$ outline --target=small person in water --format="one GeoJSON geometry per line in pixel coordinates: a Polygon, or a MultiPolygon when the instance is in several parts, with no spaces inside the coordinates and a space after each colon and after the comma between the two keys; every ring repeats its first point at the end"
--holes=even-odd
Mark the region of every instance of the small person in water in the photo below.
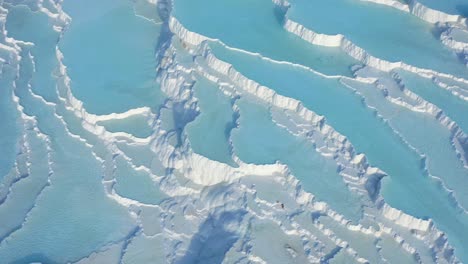
{"type": "MultiPolygon", "coordinates": [[[[284,203],[282,203],[280,204],[282,209],[286,208],[284,207],[284,203]]],[[[276,202],[278,205],[280,203],[278,199],[276,202]]]]}

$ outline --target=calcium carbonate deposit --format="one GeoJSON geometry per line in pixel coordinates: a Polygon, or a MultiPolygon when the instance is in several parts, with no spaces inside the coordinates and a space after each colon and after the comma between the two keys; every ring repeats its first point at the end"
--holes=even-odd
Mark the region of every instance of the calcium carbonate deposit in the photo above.
{"type": "Polygon", "coordinates": [[[468,0],[216,0],[0,0],[0,264],[15,263],[127,263],[207,263],[468,263],[468,0]]]}

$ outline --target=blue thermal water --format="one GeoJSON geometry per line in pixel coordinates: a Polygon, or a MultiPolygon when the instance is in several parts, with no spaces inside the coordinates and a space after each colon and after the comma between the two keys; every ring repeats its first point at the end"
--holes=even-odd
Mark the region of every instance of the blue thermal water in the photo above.
{"type": "Polygon", "coordinates": [[[467,76],[466,69],[458,60],[457,56],[436,39],[433,32],[433,26],[411,15],[398,10],[370,3],[354,0],[309,1],[305,0],[293,0],[289,16],[293,20],[316,32],[326,34],[342,34],[348,39],[374,56],[390,61],[402,61],[421,68],[427,68],[463,77],[467,76]]]}
{"type": "Polygon", "coordinates": [[[454,192],[455,197],[463,208],[467,208],[468,204],[468,195],[467,190],[463,186],[466,176],[466,170],[454,149],[452,145],[450,131],[432,116],[425,113],[415,112],[398,106],[385,99],[382,93],[373,86],[357,85],[351,85],[355,88],[366,98],[366,103],[375,108],[381,116],[386,119],[389,123],[411,146],[416,148],[426,159],[428,172],[432,175],[442,179],[445,185],[454,192]],[[419,136],[422,134],[426,135],[423,137],[419,136]],[[365,89],[358,89],[361,87],[365,89]]]}
{"type": "MultiPolygon", "coordinates": [[[[378,262],[379,259],[377,250],[374,250],[371,245],[376,243],[374,238],[367,236],[363,234],[360,234],[358,239],[353,242],[352,247],[357,249],[361,249],[360,251],[363,256],[373,262],[378,262]]],[[[333,226],[333,230],[338,236],[346,238],[352,236],[357,236],[340,225],[330,221],[329,225],[333,226]]],[[[319,220],[321,222],[326,223],[330,220],[324,217],[321,217],[319,220]]]]}
{"type": "Polygon", "coordinates": [[[29,173],[36,176],[34,177],[26,177],[12,187],[3,203],[3,205],[0,209],[2,215],[8,215],[10,216],[2,219],[2,225],[0,229],[0,238],[3,239],[20,227],[20,225],[24,220],[27,214],[34,206],[37,195],[47,186],[49,173],[47,147],[45,141],[34,131],[32,130],[26,134],[31,143],[30,144],[30,150],[32,154],[29,158],[30,162],[38,165],[30,168],[29,173]]]}
{"type": "Polygon", "coordinates": [[[13,90],[14,72],[7,67],[4,67],[0,80],[0,85],[2,88],[0,91],[0,115],[3,117],[0,123],[0,128],[2,132],[2,136],[0,138],[0,177],[2,178],[14,167],[16,141],[19,135],[19,126],[16,122],[19,114],[16,112],[15,107],[11,99],[13,95],[13,90]]]}
{"type": "Polygon", "coordinates": [[[121,240],[133,229],[130,218],[123,208],[107,198],[101,185],[102,173],[100,165],[86,146],[78,140],[70,137],[63,125],[53,113],[53,107],[45,104],[28,90],[27,81],[32,69],[32,64],[25,59],[21,65],[23,69],[22,79],[17,80],[17,93],[26,114],[36,117],[38,128],[51,138],[51,146],[54,150],[51,154],[52,172],[49,181],[49,185],[38,198],[33,209],[28,216],[21,229],[14,233],[0,244],[0,254],[6,262],[17,262],[53,261],[64,262],[77,260],[87,253],[110,242],[121,240]],[[71,236],[75,239],[67,242],[71,236]],[[73,152],[65,151],[72,148],[73,152]]]}
{"type": "Polygon", "coordinates": [[[284,129],[277,126],[272,122],[269,111],[264,107],[255,104],[242,98],[238,103],[240,110],[239,128],[232,132],[233,148],[243,161],[259,164],[273,163],[277,161],[287,164],[291,171],[297,178],[301,180],[305,190],[310,191],[318,196],[318,198],[325,201],[334,207],[337,211],[346,215],[351,219],[359,219],[360,215],[360,208],[357,201],[357,196],[350,193],[338,174],[336,165],[332,162],[322,157],[315,150],[313,145],[304,138],[297,138],[291,135],[284,129]],[[333,197],[327,194],[334,193],[333,197]]]}
{"type": "MultiPolygon", "coordinates": [[[[457,225],[460,229],[465,230],[468,225],[468,217],[455,208],[448,194],[436,183],[428,178],[425,170],[421,165],[421,158],[394,133],[374,112],[363,104],[360,98],[336,79],[327,79],[316,75],[305,70],[292,67],[288,65],[276,64],[242,53],[230,51],[214,45],[214,53],[221,59],[233,64],[236,69],[246,76],[277,91],[279,94],[298,99],[308,108],[324,116],[331,125],[340,132],[348,137],[358,152],[365,153],[371,165],[379,167],[389,174],[390,178],[386,180],[382,190],[384,198],[392,205],[414,215],[434,218],[439,225],[449,230],[449,226],[457,225]],[[438,200],[437,205],[432,204],[434,200],[438,200]],[[427,197],[432,197],[429,201],[427,197]]],[[[463,240],[466,236],[455,233],[453,235],[463,240]]],[[[466,175],[466,170],[461,168],[459,174],[466,175]]],[[[412,123],[406,125],[411,131],[412,123]]],[[[451,171],[453,168],[440,168],[451,171]]],[[[454,155],[452,150],[450,154],[454,155]]]]}
{"type": "Polygon", "coordinates": [[[468,4],[466,1],[462,0],[439,1],[435,0],[418,0],[418,2],[429,8],[436,10],[438,10],[445,13],[459,15],[466,17],[468,14],[468,4]]]}
{"type": "Polygon", "coordinates": [[[406,88],[416,93],[426,100],[440,107],[444,113],[457,123],[466,134],[468,130],[468,120],[465,115],[468,111],[468,102],[454,95],[449,91],[443,89],[435,84],[429,79],[421,78],[414,74],[404,71],[399,71],[398,73],[404,83],[406,88]]]}
{"type": "Polygon", "coordinates": [[[467,177],[468,123],[466,49],[460,32],[466,31],[467,6],[464,0],[437,1],[433,0],[399,1],[411,7],[420,4],[437,11],[461,16],[456,23],[427,23],[449,19],[423,9],[406,12],[376,0],[289,0],[224,0],[220,1],[158,0],[27,0],[0,0],[0,263],[190,263],[194,262],[227,263],[468,263],[468,198],[467,177]],[[340,34],[360,48],[334,43],[326,35],[309,42],[290,32],[286,18],[314,32],[329,35],[340,34]],[[377,69],[365,64],[376,62],[352,59],[362,51],[378,59],[411,65],[377,69]],[[451,38],[441,39],[440,33],[450,28],[458,46],[450,47],[451,38]],[[430,69],[447,75],[425,72],[420,69],[430,69]]]}
{"type": "MultiPolygon", "coordinates": [[[[47,23],[47,18],[45,15],[31,12],[26,6],[19,6],[11,9],[13,11],[8,13],[9,21],[5,25],[12,37],[25,41],[30,41],[38,44],[32,48],[31,53],[35,55],[36,60],[41,62],[41,67],[37,68],[41,74],[36,75],[31,81],[39,89],[46,90],[45,87],[49,87],[53,85],[51,80],[47,76],[46,72],[52,69],[53,60],[50,56],[53,51],[55,56],[55,49],[49,45],[57,43],[57,34],[54,35],[43,23],[47,23]]],[[[0,107],[2,112],[2,120],[1,124],[2,136],[0,139],[1,150],[5,152],[0,159],[0,177],[3,177],[12,168],[15,152],[15,146],[16,138],[19,133],[16,118],[19,118],[17,111],[12,101],[13,91],[12,86],[15,77],[8,67],[5,67],[1,76],[1,83],[2,91],[0,107]]]]}
{"type": "Polygon", "coordinates": [[[218,39],[230,46],[252,52],[258,53],[277,60],[290,61],[319,69],[329,74],[336,74],[349,75],[349,66],[356,62],[338,49],[312,46],[299,38],[287,32],[282,29],[282,14],[270,0],[249,1],[245,0],[236,1],[231,0],[220,2],[206,1],[202,2],[184,1],[175,1],[174,14],[189,30],[198,32],[212,38],[218,39]],[[218,23],[210,23],[215,20],[218,23]],[[219,30],[223,28],[229,30],[219,30]]]}
{"type": "Polygon", "coordinates": [[[142,170],[136,170],[130,166],[126,160],[121,157],[116,157],[116,167],[115,174],[116,182],[115,189],[118,194],[122,196],[127,197],[131,199],[137,200],[147,204],[158,204],[165,196],[160,192],[159,187],[152,179],[150,174],[146,171],[142,170]]]}
{"type": "Polygon", "coordinates": [[[35,74],[31,80],[31,83],[35,92],[43,97],[47,100],[52,101],[56,100],[55,84],[54,80],[50,77],[57,66],[57,62],[55,45],[58,41],[59,36],[59,32],[53,30],[48,23],[48,18],[45,14],[37,12],[33,12],[26,6],[19,6],[15,7],[8,13],[9,19],[7,20],[6,27],[10,36],[16,39],[29,42],[34,43],[34,47],[31,48],[31,54],[34,58],[37,74],[35,74]]]}
{"type": "Polygon", "coordinates": [[[69,29],[65,34],[60,44],[72,82],[72,87],[76,97],[84,102],[84,106],[92,113],[103,114],[118,112],[123,112],[131,108],[142,106],[158,106],[162,100],[158,87],[155,82],[156,72],[155,48],[158,42],[160,25],[134,15],[131,2],[123,0],[117,1],[100,1],[99,5],[94,6],[94,1],[89,1],[89,3],[68,1],[64,4],[64,10],[73,18],[69,29]],[[89,12],[87,6],[93,5],[93,11],[89,12]]]}
{"type": "Polygon", "coordinates": [[[194,87],[194,95],[198,100],[198,105],[200,109],[200,114],[197,119],[188,125],[187,132],[191,145],[195,152],[214,160],[229,164],[233,164],[231,153],[231,148],[229,144],[229,136],[235,125],[235,116],[232,107],[232,100],[226,96],[212,83],[207,80],[200,77],[194,87]]]}

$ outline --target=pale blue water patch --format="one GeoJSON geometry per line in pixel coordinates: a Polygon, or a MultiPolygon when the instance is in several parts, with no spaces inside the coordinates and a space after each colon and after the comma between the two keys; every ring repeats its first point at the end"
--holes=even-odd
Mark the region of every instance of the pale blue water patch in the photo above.
{"type": "Polygon", "coordinates": [[[56,107],[56,112],[66,123],[67,128],[71,134],[80,136],[83,139],[89,144],[93,146],[93,150],[95,154],[99,157],[104,159],[109,152],[107,143],[94,134],[93,132],[88,130],[83,127],[83,120],[76,116],[76,114],[68,108],[62,104],[58,104],[56,107]]]}
{"type": "MultiPolygon", "coordinates": [[[[251,254],[258,257],[266,263],[276,264],[287,263],[291,264],[308,263],[314,263],[306,258],[307,253],[304,248],[303,241],[300,235],[293,234],[284,232],[280,226],[276,222],[269,219],[268,218],[264,219],[253,218],[250,223],[249,228],[249,233],[251,241],[251,248],[249,248],[251,254]]],[[[235,263],[234,260],[227,259],[227,262],[235,263]]]]}
{"type": "MultiPolygon", "coordinates": [[[[335,79],[327,79],[298,68],[287,65],[276,64],[241,53],[220,49],[213,49],[217,57],[230,63],[244,75],[273,89],[280,94],[300,100],[308,108],[326,117],[327,122],[340,133],[347,137],[359,153],[365,153],[370,164],[383,170],[390,175],[384,181],[382,192],[384,197],[390,205],[418,217],[431,217],[443,231],[450,232],[450,241],[462,248],[468,244],[464,239],[468,237],[455,231],[460,230],[468,230],[468,220],[465,215],[459,212],[446,192],[438,185],[428,178],[424,169],[421,165],[421,158],[411,149],[369,108],[363,104],[361,97],[335,79]]],[[[464,253],[458,250],[457,253],[461,258],[464,253]]]]}
{"type": "Polygon", "coordinates": [[[153,263],[157,260],[161,260],[166,258],[165,239],[161,235],[151,236],[145,236],[143,233],[139,236],[134,238],[128,246],[122,258],[122,264],[147,263],[153,263]]]}
{"type": "Polygon", "coordinates": [[[22,53],[23,57],[21,70],[16,89],[22,106],[27,114],[36,116],[39,129],[50,137],[52,150],[51,157],[53,173],[50,179],[50,184],[39,197],[22,228],[0,244],[0,253],[3,262],[8,263],[16,261],[20,263],[41,262],[49,263],[54,262],[64,263],[81,258],[109,243],[124,239],[134,227],[134,223],[125,208],[119,205],[106,196],[102,183],[102,170],[101,165],[95,158],[85,144],[67,133],[63,125],[54,114],[52,106],[48,106],[38,99],[31,96],[27,90],[27,84],[25,80],[29,79],[32,71],[32,65],[22,53]]]}
{"type": "Polygon", "coordinates": [[[357,195],[351,193],[343,181],[342,177],[338,174],[336,163],[332,160],[326,159],[317,152],[312,144],[307,139],[299,137],[295,137],[286,130],[277,126],[271,119],[268,109],[257,102],[242,98],[237,103],[240,109],[239,127],[232,132],[232,139],[234,150],[241,160],[249,163],[262,164],[271,164],[279,161],[287,165],[293,175],[299,179],[304,190],[310,192],[320,200],[327,202],[332,208],[346,217],[351,220],[358,220],[361,216],[361,210],[359,201],[357,195]]]}
{"type": "MultiPolygon", "coordinates": [[[[17,39],[34,43],[34,46],[29,50],[35,62],[35,74],[33,74],[31,81],[32,89],[35,93],[41,96],[49,102],[62,103],[58,100],[56,86],[56,79],[52,77],[57,74],[58,61],[56,55],[56,46],[59,39],[59,32],[55,31],[51,22],[48,16],[41,12],[33,12],[26,6],[20,5],[11,8],[8,14],[6,26],[9,35],[17,39]]],[[[82,120],[77,118],[74,114],[61,105],[57,106],[57,113],[63,117],[67,122],[67,128],[73,133],[81,136],[94,146],[95,151],[99,149],[103,149],[102,145],[97,147],[100,143],[93,134],[92,135],[82,127],[82,120]]],[[[66,96],[66,93],[61,93],[62,98],[66,96]]],[[[98,155],[103,156],[102,151],[99,151],[98,155]]]]}
{"type": "Polygon", "coordinates": [[[468,171],[458,157],[451,141],[451,131],[443,125],[433,116],[427,113],[415,112],[390,102],[384,95],[385,94],[373,84],[365,84],[343,80],[347,83],[360,92],[365,98],[366,104],[376,109],[380,115],[390,123],[392,127],[398,131],[410,145],[414,147],[420,152],[424,154],[427,159],[427,165],[430,174],[441,178],[445,184],[449,189],[453,190],[456,198],[463,208],[468,208],[468,190],[464,188],[464,184],[468,175],[468,171]]]}
{"type": "Polygon", "coordinates": [[[259,0],[255,1],[241,0],[212,1],[208,0],[197,1],[184,0],[175,0],[173,14],[187,29],[212,38],[219,39],[230,46],[261,54],[273,59],[293,62],[317,69],[329,74],[350,75],[349,65],[358,63],[346,54],[337,48],[328,48],[311,45],[298,37],[284,30],[282,26],[284,15],[270,0],[259,0]]]}
{"type": "Polygon", "coordinates": [[[167,196],[163,194],[159,188],[158,181],[152,179],[150,174],[143,170],[136,170],[125,160],[121,157],[115,157],[116,166],[115,175],[116,183],[114,186],[117,193],[122,196],[128,198],[147,204],[158,204],[167,196]]]}
{"type": "MultiPolygon", "coordinates": [[[[461,205],[466,207],[468,196],[465,186],[467,171],[462,165],[450,143],[450,133],[433,117],[426,114],[416,113],[393,104],[383,98],[382,93],[371,84],[364,84],[352,81],[345,82],[354,87],[360,86],[359,92],[364,95],[368,104],[376,108],[407,141],[425,155],[427,159],[427,167],[430,174],[441,178],[447,187],[455,192],[455,197],[461,205]]],[[[436,226],[447,234],[450,242],[456,249],[456,253],[459,258],[464,259],[468,256],[463,250],[468,244],[468,216],[456,207],[454,209],[452,198],[448,197],[448,193],[439,182],[424,175],[407,175],[406,178],[398,177],[391,177],[383,180],[382,193],[388,203],[418,217],[434,219],[436,226]],[[415,199],[421,200],[415,203],[415,199]]]]}
{"type": "Polygon", "coordinates": [[[60,43],[60,47],[64,54],[64,61],[72,81],[72,89],[75,96],[84,102],[85,108],[90,112],[97,114],[106,114],[114,112],[123,112],[129,109],[144,106],[154,107],[162,103],[163,97],[156,81],[156,58],[155,54],[161,26],[134,14],[132,1],[122,0],[76,1],[66,0],[64,4],[64,9],[72,18],[71,24],[60,43]]]}
{"type": "Polygon", "coordinates": [[[151,135],[152,129],[148,121],[148,117],[141,115],[133,115],[122,119],[114,119],[103,121],[99,121],[97,125],[101,125],[105,127],[107,131],[112,132],[125,132],[139,138],[145,138],[151,135]]]}
{"type": "Polygon", "coordinates": [[[152,21],[155,23],[163,23],[162,19],[160,18],[159,13],[157,6],[157,1],[139,0],[135,0],[134,3],[134,8],[135,14],[136,14],[152,21]],[[155,2],[156,3],[151,3],[151,2],[155,2]]]}
{"type": "Polygon", "coordinates": [[[433,26],[408,13],[384,6],[357,0],[333,0],[325,1],[291,0],[292,7],[287,15],[293,20],[316,32],[333,35],[342,34],[358,46],[365,49],[372,55],[390,61],[402,61],[415,66],[432,69],[466,78],[468,74],[467,69],[454,53],[443,45],[433,34],[433,26]]]}
{"type": "Polygon", "coordinates": [[[444,12],[445,13],[459,15],[466,17],[468,17],[468,2],[465,0],[447,0],[443,1],[437,0],[418,0],[418,2],[432,9],[433,9],[444,12]]]}
{"type": "Polygon", "coordinates": [[[28,160],[31,163],[29,175],[22,175],[27,177],[15,182],[10,188],[9,193],[5,201],[0,204],[0,214],[2,223],[0,226],[0,242],[9,234],[20,227],[29,211],[33,208],[36,199],[39,194],[48,183],[49,170],[48,163],[48,156],[46,142],[41,138],[37,134],[33,129],[26,132],[27,143],[30,149],[28,160]]]}
{"type": "Polygon", "coordinates": [[[332,264],[355,264],[360,263],[353,258],[343,249],[341,249],[333,258],[329,260],[329,263],[332,264]]]}
{"type": "Polygon", "coordinates": [[[48,16],[41,12],[33,12],[26,6],[21,5],[10,8],[7,18],[6,27],[8,35],[16,39],[33,43],[35,44],[30,50],[35,62],[35,69],[36,73],[31,80],[34,92],[42,96],[47,100],[56,102],[57,98],[55,88],[55,83],[51,76],[58,65],[56,54],[56,45],[58,41],[60,33],[54,30],[48,16]]]}
{"type": "Polygon", "coordinates": [[[464,208],[468,209],[468,190],[465,185],[468,175],[468,170],[464,168],[462,162],[457,156],[457,154],[451,144],[450,133],[447,129],[443,127],[431,116],[417,117],[415,113],[404,110],[392,117],[392,120],[396,129],[402,132],[404,137],[414,146],[421,151],[426,154],[427,159],[427,165],[430,173],[435,176],[440,177],[448,187],[450,189],[455,191],[455,196],[459,202],[464,208]]]}
{"type": "Polygon", "coordinates": [[[359,256],[363,257],[371,263],[381,263],[381,258],[375,244],[377,238],[371,235],[364,234],[360,232],[352,231],[348,229],[340,223],[333,220],[327,216],[322,216],[317,220],[322,223],[329,229],[339,238],[343,240],[348,242],[350,247],[356,250],[359,256]]]}
{"type": "Polygon", "coordinates": [[[232,99],[227,96],[213,83],[200,76],[199,76],[196,83],[193,88],[194,95],[198,100],[198,105],[200,109],[200,113],[194,121],[188,124],[186,129],[191,146],[195,152],[200,154],[210,159],[233,165],[234,165],[231,155],[231,148],[229,143],[229,139],[231,131],[235,126],[235,114],[232,109],[232,99]]]}
{"type": "MultiPolygon", "coordinates": [[[[414,256],[402,248],[402,246],[396,242],[394,238],[389,235],[385,234],[380,237],[378,244],[381,248],[380,254],[381,254],[383,258],[387,259],[388,263],[408,263],[406,264],[415,263],[419,263],[414,256]]],[[[425,254],[430,252],[424,252],[425,254]]],[[[418,252],[421,254],[422,252],[418,252]]]]}
{"type": "MultiPolygon", "coordinates": [[[[132,163],[138,166],[144,166],[150,169],[152,164],[154,159],[157,159],[154,152],[152,152],[148,144],[129,144],[125,142],[116,142],[116,146],[132,159],[132,163]]],[[[160,177],[164,172],[164,168],[159,168],[157,173],[160,177]]]]}
{"type": "Polygon", "coordinates": [[[399,76],[401,77],[406,88],[414,92],[426,100],[434,104],[443,110],[445,114],[458,124],[461,129],[466,133],[468,133],[468,118],[465,117],[468,112],[468,102],[463,100],[457,96],[454,95],[449,91],[440,87],[433,83],[431,79],[422,78],[412,73],[401,70],[402,71],[398,71],[399,76]]]}
{"type": "Polygon", "coordinates": [[[18,137],[20,133],[17,121],[20,117],[15,107],[12,96],[13,94],[13,82],[15,78],[15,70],[7,65],[2,65],[2,71],[0,74],[0,115],[1,119],[0,124],[0,180],[14,167],[15,156],[17,152],[17,148],[16,146],[18,137]]]}
{"type": "MultiPolygon", "coordinates": [[[[16,79],[15,72],[10,66],[3,64],[0,76],[0,115],[1,119],[0,126],[0,180],[12,169],[17,151],[16,146],[18,137],[20,132],[17,121],[20,117],[13,101],[13,81],[16,79]]],[[[41,15],[33,16],[33,13],[25,6],[21,6],[13,7],[9,6],[9,12],[7,17],[7,21],[5,26],[8,31],[8,36],[22,40],[29,41],[42,34],[48,35],[41,30],[36,31],[30,28],[41,15]]],[[[47,39],[45,35],[43,39],[47,39]]]]}
{"type": "Polygon", "coordinates": [[[169,108],[164,107],[164,108],[161,109],[159,118],[161,121],[160,127],[164,130],[169,131],[175,130],[176,125],[174,121],[172,110],[169,108]]]}
{"type": "MultiPolygon", "coordinates": [[[[59,32],[55,31],[49,17],[45,14],[41,12],[33,12],[26,6],[20,5],[11,8],[8,14],[6,26],[9,36],[13,37],[16,39],[35,43],[29,50],[33,57],[35,65],[35,72],[32,76],[31,82],[32,90],[49,102],[61,103],[57,98],[56,79],[52,77],[57,73],[58,61],[56,55],[56,46],[59,39],[59,32]]],[[[99,144],[93,136],[81,126],[81,121],[71,112],[61,105],[57,106],[57,113],[63,117],[67,122],[67,128],[74,133],[84,137],[91,145],[99,144]]],[[[66,96],[66,93],[61,93],[62,98],[66,96]]]]}

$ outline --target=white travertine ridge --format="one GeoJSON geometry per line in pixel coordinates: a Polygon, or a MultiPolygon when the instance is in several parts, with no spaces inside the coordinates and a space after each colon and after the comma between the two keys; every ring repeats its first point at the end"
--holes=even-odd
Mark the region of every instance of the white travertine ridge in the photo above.
{"type": "MultiPolygon", "coordinates": [[[[263,100],[281,108],[287,109],[296,113],[301,113],[300,116],[309,122],[318,122],[322,118],[317,119],[315,114],[309,111],[297,110],[301,108],[300,103],[292,99],[283,99],[283,97],[275,94],[264,87],[244,77],[234,70],[231,65],[217,59],[205,48],[203,52],[203,57],[208,65],[214,70],[226,76],[232,76],[228,78],[234,82],[235,86],[244,87],[249,93],[254,95],[263,100]]],[[[429,234],[430,239],[437,239],[443,234],[432,226],[428,221],[415,218],[405,214],[398,210],[394,209],[389,213],[389,207],[386,203],[383,212],[384,217],[399,225],[411,229],[418,230],[431,233],[429,234]]],[[[362,164],[362,160],[363,156],[359,155],[347,162],[352,163],[362,164]]],[[[450,250],[446,251],[447,247],[447,243],[439,252],[438,249],[434,249],[437,254],[444,254],[447,252],[451,252],[450,250]]],[[[431,106],[427,106],[425,111],[436,114],[437,110],[431,106]]],[[[220,80],[220,77],[210,76],[205,76],[208,78],[215,81],[220,80]]],[[[405,91],[409,97],[419,100],[409,93],[410,92],[405,91]]],[[[367,82],[371,82],[369,78],[364,78],[363,81],[367,82]]],[[[447,122],[442,122],[445,118],[440,121],[449,127],[447,122]]],[[[191,42],[190,40],[182,39],[185,42],[191,42]]],[[[421,102],[422,105],[427,105],[427,102],[421,102]]],[[[373,169],[369,169],[371,172],[373,169]]]]}
{"type": "MultiPolygon", "coordinates": [[[[468,169],[465,150],[468,143],[467,135],[442,109],[406,88],[394,69],[403,69],[434,80],[449,78],[468,85],[466,80],[428,69],[421,69],[399,62],[389,62],[373,56],[341,35],[330,36],[316,33],[286,17],[284,29],[315,45],[340,48],[366,66],[353,69],[355,77],[331,76],[299,64],[271,59],[260,54],[238,49],[188,29],[171,13],[172,0],[145,0],[159,11],[166,36],[160,39],[155,53],[158,57],[157,78],[165,98],[162,105],[135,107],[122,112],[99,115],[90,113],[83,102],[74,95],[75,87],[66,64],[66,53],[60,49],[60,43],[73,19],[62,10],[62,1],[43,0],[24,2],[30,10],[46,14],[52,27],[60,36],[52,50],[55,68],[51,74],[54,80],[53,99],[47,99],[34,85],[33,77],[41,66],[31,50],[36,44],[10,38],[4,26],[9,10],[15,3],[0,6],[0,76],[13,84],[7,88],[18,128],[14,166],[0,184],[0,217],[22,184],[34,179],[40,187],[23,214],[11,210],[15,223],[0,227],[0,253],[27,225],[43,194],[56,187],[55,179],[60,173],[59,152],[54,132],[60,133],[59,143],[73,142],[73,146],[84,149],[100,169],[98,182],[107,199],[120,207],[132,223],[130,232],[123,230],[118,240],[110,240],[78,257],[68,259],[66,263],[126,263],[159,260],[170,263],[209,262],[214,259],[229,263],[325,263],[339,261],[338,257],[357,263],[391,263],[393,255],[406,255],[415,263],[459,263],[449,237],[441,231],[434,219],[420,219],[391,206],[381,194],[381,183],[387,175],[382,169],[373,166],[366,153],[359,153],[349,139],[334,128],[327,118],[309,109],[299,100],[282,95],[253,78],[249,78],[231,64],[218,58],[209,45],[214,42],[273,64],[281,64],[304,69],[310,74],[346,82],[351,80],[363,85],[371,85],[386,92],[385,100],[402,109],[429,116],[450,133],[454,150],[468,169]],[[313,193],[307,191],[288,165],[280,160],[264,164],[246,163],[237,155],[230,130],[243,129],[241,105],[238,98],[250,100],[267,109],[271,123],[293,137],[306,140],[323,159],[336,165],[337,172],[352,197],[358,201],[358,218],[354,219],[333,206],[333,202],[322,200],[313,193]],[[233,164],[213,160],[195,151],[185,126],[203,113],[194,87],[203,77],[230,99],[233,118],[225,133],[233,164]],[[151,134],[143,139],[128,132],[111,132],[100,122],[121,121],[132,117],[140,117],[148,123],[151,134]],[[136,194],[127,193],[125,187],[136,184],[142,193],[149,189],[151,194],[158,193],[160,200],[142,199],[136,194]],[[45,173],[36,173],[35,164],[43,164],[45,173]],[[391,88],[386,77],[396,83],[391,88]],[[388,248],[394,250],[389,256],[384,250],[388,248]],[[31,111],[31,107],[38,107],[39,111],[31,111]]],[[[410,12],[428,21],[463,23],[462,19],[429,9],[414,1],[409,6],[394,0],[368,0],[410,12]]],[[[446,45],[460,52],[465,52],[465,45],[450,38],[453,29],[441,37],[446,45]]],[[[466,101],[463,93],[440,80],[439,87],[446,89],[466,101]]],[[[273,0],[276,5],[287,8],[289,3],[279,0],[273,0]]],[[[393,134],[401,135],[387,119],[393,134]]],[[[363,99],[363,107],[371,108],[360,93],[363,99]]]]}
{"type": "Polygon", "coordinates": [[[462,25],[466,23],[466,18],[459,15],[448,14],[438,10],[432,9],[415,0],[406,1],[406,4],[400,1],[394,0],[360,0],[365,1],[392,7],[402,11],[410,13],[430,23],[453,23],[462,24],[462,25]]]}

